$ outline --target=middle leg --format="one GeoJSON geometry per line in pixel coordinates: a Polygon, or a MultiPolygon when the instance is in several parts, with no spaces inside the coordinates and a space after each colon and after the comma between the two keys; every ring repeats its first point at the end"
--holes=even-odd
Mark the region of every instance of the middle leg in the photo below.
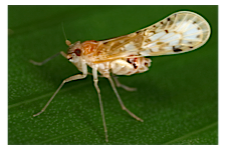
{"type": "Polygon", "coordinates": [[[113,81],[109,75],[108,77],[106,77],[109,81],[112,87],[113,91],[114,91],[121,106],[123,110],[124,110],[132,117],[139,121],[143,122],[143,120],[142,119],[138,117],[128,109],[126,108],[122,100],[121,99],[121,98],[118,93],[115,86],[113,81]]]}
{"type": "Polygon", "coordinates": [[[120,83],[117,76],[113,76],[113,78],[115,82],[117,87],[120,87],[127,91],[136,91],[137,89],[138,88],[129,87],[125,85],[120,83]]]}

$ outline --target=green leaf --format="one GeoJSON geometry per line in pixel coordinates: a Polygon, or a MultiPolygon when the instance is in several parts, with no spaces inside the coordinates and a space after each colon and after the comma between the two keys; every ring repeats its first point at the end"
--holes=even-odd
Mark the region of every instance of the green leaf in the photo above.
{"type": "Polygon", "coordinates": [[[217,16],[218,6],[8,6],[8,17],[9,34],[8,41],[8,136],[8,144],[12,145],[19,144],[25,145],[40,144],[134,144],[146,144],[150,145],[167,144],[218,144],[218,97],[217,60],[218,50],[217,43],[218,31],[217,16]],[[188,53],[168,56],[152,57],[152,65],[147,72],[130,76],[123,76],[118,79],[124,84],[139,89],[134,92],[129,92],[119,88],[118,91],[125,104],[130,110],[143,119],[143,123],[137,121],[129,116],[126,112],[122,110],[107,80],[103,78],[98,79],[103,101],[109,137],[109,143],[105,142],[104,134],[97,94],[93,85],[92,77],[90,76],[85,79],[71,82],[64,85],[44,113],[39,116],[33,118],[32,115],[40,111],[64,79],[80,72],[71,63],[61,56],[55,58],[42,66],[34,66],[29,60],[41,61],[63,50],[66,52],[65,38],[62,29],[62,22],[67,38],[72,41],[102,40],[127,34],[148,26],[173,13],[182,10],[187,10],[196,12],[206,18],[211,25],[212,33],[209,41],[199,49],[188,53]]]}

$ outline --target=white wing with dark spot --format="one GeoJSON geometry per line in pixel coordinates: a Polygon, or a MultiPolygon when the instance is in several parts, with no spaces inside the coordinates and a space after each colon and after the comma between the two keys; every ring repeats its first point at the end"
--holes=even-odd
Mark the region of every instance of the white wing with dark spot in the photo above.
{"type": "Polygon", "coordinates": [[[192,12],[186,11],[182,11],[173,14],[166,18],[148,27],[143,29],[136,32],[138,34],[143,35],[143,41],[140,50],[139,54],[142,56],[150,56],[165,55],[182,53],[196,49],[205,44],[209,37],[211,32],[210,27],[208,23],[204,18],[197,14],[192,12]]]}

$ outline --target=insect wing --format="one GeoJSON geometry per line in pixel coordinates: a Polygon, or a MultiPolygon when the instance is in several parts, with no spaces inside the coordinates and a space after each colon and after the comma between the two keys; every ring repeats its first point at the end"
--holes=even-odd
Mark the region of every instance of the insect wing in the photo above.
{"type": "Polygon", "coordinates": [[[210,35],[210,27],[208,23],[204,18],[197,14],[192,12],[186,11],[182,11],[173,14],[166,18],[154,24],[137,32],[138,33],[143,34],[144,37],[140,53],[141,56],[152,56],[165,55],[182,53],[196,49],[206,43],[210,35]]]}
{"type": "Polygon", "coordinates": [[[164,19],[150,26],[133,33],[127,35],[106,40],[100,41],[103,45],[99,47],[98,53],[99,51],[100,53],[96,58],[97,62],[105,61],[128,57],[132,55],[144,57],[142,56],[153,56],[175,54],[182,53],[190,51],[196,49],[205,44],[208,39],[210,35],[210,27],[208,23],[204,18],[197,14],[192,12],[186,11],[181,11],[171,15],[164,19]]]}

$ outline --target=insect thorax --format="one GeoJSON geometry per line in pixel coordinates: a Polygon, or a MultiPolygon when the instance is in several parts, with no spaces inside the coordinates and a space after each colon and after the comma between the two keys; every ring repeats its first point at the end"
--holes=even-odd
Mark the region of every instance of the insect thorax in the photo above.
{"type": "Polygon", "coordinates": [[[142,57],[131,54],[128,53],[128,57],[124,56],[123,58],[119,58],[111,60],[111,59],[104,61],[97,61],[100,60],[103,56],[104,58],[103,52],[105,52],[99,48],[100,44],[96,41],[88,41],[81,43],[75,43],[73,46],[71,45],[69,50],[68,57],[71,62],[81,71],[82,67],[80,63],[82,60],[86,62],[91,68],[96,67],[99,72],[104,75],[105,74],[111,72],[114,74],[119,75],[129,75],[137,73],[141,73],[147,71],[149,66],[151,65],[151,59],[142,57]]]}

